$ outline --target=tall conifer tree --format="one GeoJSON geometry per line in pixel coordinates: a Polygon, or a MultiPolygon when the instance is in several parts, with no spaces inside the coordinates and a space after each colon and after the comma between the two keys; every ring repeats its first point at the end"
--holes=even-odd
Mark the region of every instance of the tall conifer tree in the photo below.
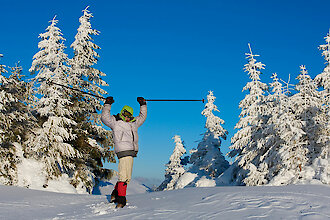
{"type": "Polygon", "coordinates": [[[260,185],[267,184],[272,177],[277,174],[278,170],[278,165],[281,161],[279,156],[278,151],[280,147],[283,142],[280,136],[280,124],[278,123],[278,119],[283,112],[283,101],[286,97],[286,96],[283,90],[283,86],[278,78],[275,72],[272,77],[273,81],[270,85],[271,93],[265,98],[267,107],[265,113],[269,117],[266,125],[262,131],[263,135],[262,134],[263,138],[259,140],[259,148],[265,149],[265,152],[259,152],[264,154],[260,156],[259,161],[255,161],[255,164],[250,164],[250,170],[244,182],[247,185],[260,185]]]}
{"type": "Polygon", "coordinates": [[[15,99],[12,94],[8,91],[7,87],[9,83],[8,79],[5,75],[8,71],[6,70],[6,66],[0,63],[0,101],[1,99],[0,106],[0,184],[12,185],[16,180],[16,171],[15,164],[16,166],[15,155],[15,148],[12,144],[10,140],[11,138],[9,134],[12,122],[12,121],[7,115],[9,111],[8,107],[15,99]]]}
{"type": "Polygon", "coordinates": [[[319,74],[315,77],[315,81],[320,88],[321,92],[322,107],[323,115],[320,119],[323,121],[322,125],[321,130],[318,137],[318,142],[322,148],[320,156],[314,162],[317,167],[319,167],[317,174],[318,177],[323,183],[330,184],[330,122],[329,124],[330,118],[330,30],[325,38],[326,44],[320,45],[319,49],[322,50],[322,54],[324,57],[326,66],[323,71],[323,72],[319,74]]]}
{"type": "Polygon", "coordinates": [[[261,70],[264,69],[264,64],[255,60],[259,55],[253,54],[249,44],[250,52],[246,54],[249,63],[245,65],[244,71],[248,72],[249,76],[252,81],[248,82],[243,89],[249,92],[241,102],[239,106],[242,110],[240,115],[240,119],[234,128],[239,129],[232,139],[232,146],[230,147],[232,150],[229,154],[229,156],[233,157],[237,156],[235,161],[238,166],[234,170],[233,177],[237,184],[242,184],[250,168],[250,164],[254,168],[257,162],[267,149],[263,147],[260,141],[264,137],[262,132],[268,119],[266,114],[265,97],[265,92],[267,89],[267,85],[261,82],[260,79],[261,70]]]}
{"type": "Polygon", "coordinates": [[[31,130],[33,122],[33,117],[29,112],[25,103],[27,98],[27,83],[22,80],[22,67],[17,64],[15,67],[8,67],[8,69],[11,73],[8,77],[4,76],[7,72],[4,65],[0,65],[0,142],[0,183],[11,185],[15,185],[17,182],[17,164],[21,161],[17,154],[16,146],[22,144],[26,138],[27,135],[31,130]]]}
{"type": "Polygon", "coordinates": [[[73,112],[71,112],[69,106],[71,105],[69,92],[62,87],[49,82],[54,82],[58,84],[66,85],[70,84],[68,75],[69,69],[67,65],[68,58],[64,51],[64,43],[65,39],[62,35],[61,30],[55,25],[59,22],[54,18],[47,28],[45,33],[38,35],[41,39],[38,45],[40,51],[34,55],[30,72],[36,75],[33,80],[37,87],[37,93],[40,97],[35,107],[38,119],[39,127],[35,128],[27,143],[30,149],[30,154],[34,154],[35,157],[43,162],[45,170],[47,174],[44,185],[47,186],[48,180],[58,177],[65,173],[69,175],[76,169],[74,160],[82,156],[69,142],[77,138],[72,131],[76,124],[72,117],[73,112]]]}
{"type": "Polygon", "coordinates": [[[308,158],[309,156],[310,160],[320,153],[320,147],[317,142],[317,138],[323,123],[320,119],[322,114],[321,107],[322,109],[322,103],[320,94],[317,90],[317,86],[308,73],[306,67],[302,65],[300,67],[301,71],[297,78],[299,81],[296,87],[297,92],[292,98],[295,104],[294,109],[295,113],[299,119],[303,122],[304,126],[303,128],[307,136],[305,137],[306,145],[308,149],[309,153],[308,158]]]}
{"type": "Polygon", "coordinates": [[[175,185],[178,179],[184,174],[185,170],[185,169],[182,163],[182,157],[186,152],[185,146],[183,144],[180,136],[176,134],[173,138],[175,143],[175,149],[174,149],[169,161],[165,166],[166,166],[165,175],[165,179],[162,183],[158,188],[158,190],[171,190],[175,189],[175,185]]]}
{"type": "MultiPolygon", "coordinates": [[[[77,147],[82,154],[84,159],[87,163],[83,162],[79,164],[78,173],[86,169],[86,164],[87,164],[97,179],[104,178],[111,178],[112,174],[111,170],[103,169],[103,160],[110,162],[115,162],[113,150],[110,150],[110,146],[113,146],[111,131],[104,129],[100,120],[100,115],[98,111],[102,108],[101,100],[91,96],[73,91],[71,102],[73,103],[74,119],[77,123],[74,132],[77,138],[72,144],[77,147]]],[[[99,35],[99,31],[92,29],[90,21],[93,16],[88,10],[88,6],[83,10],[83,14],[79,19],[80,24],[74,41],[71,46],[74,52],[74,57],[70,60],[71,68],[71,72],[70,73],[73,80],[72,86],[80,90],[101,96],[107,93],[100,87],[109,85],[100,77],[104,76],[106,74],[95,68],[96,63],[97,65],[99,54],[95,51],[101,48],[93,42],[92,35],[99,35]]]]}
{"type": "Polygon", "coordinates": [[[195,182],[202,178],[203,176],[209,179],[213,179],[216,178],[226,170],[229,166],[228,162],[223,155],[220,149],[221,143],[221,138],[226,139],[228,132],[221,125],[224,124],[224,120],[214,115],[213,111],[219,111],[217,107],[214,103],[216,98],[211,90],[207,97],[208,102],[206,103],[205,108],[201,113],[206,117],[206,121],[205,128],[207,129],[203,137],[202,141],[198,144],[197,149],[193,149],[190,159],[191,166],[188,171],[193,173],[197,173],[198,175],[197,179],[194,180],[195,182]]]}

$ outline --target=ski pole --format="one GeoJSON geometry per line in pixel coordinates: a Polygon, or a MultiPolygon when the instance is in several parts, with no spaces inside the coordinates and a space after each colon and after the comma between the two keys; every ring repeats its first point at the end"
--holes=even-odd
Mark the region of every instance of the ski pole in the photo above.
{"type": "Polygon", "coordinates": [[[181,99],[146,99],[146,101],[202,101],[204,103],[205,100],[203,99],[199,100],[195,100],[181,99]]]}
{"type": "Polygon", "coordinates": [[[96,95],[94,94],[79,90],[79,89],[69,87],[69,86],[64,85],[49,81],[49,83],[56,85],[72,90],[85,94],[101,99],[107,99],[101,96],[96,95]]]}

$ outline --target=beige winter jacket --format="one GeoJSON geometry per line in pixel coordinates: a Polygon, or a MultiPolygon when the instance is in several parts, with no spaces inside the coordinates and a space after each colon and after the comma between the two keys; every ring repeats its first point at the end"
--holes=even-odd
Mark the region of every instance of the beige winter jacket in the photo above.
{"type": "Polygon", "coordinates": [[[111,108],[111,104],[105,104],[102,111],[101,118],[102,122],[107,126],[111,128],[113,132],[113,138],[115,146],[115,151],[119,159],[126,156],[131,156],[136,157],[138,152],[138,136],[137,129],[143,124],[146,119],[147,115],[147,106],[143,104],[140,108],[140,112],[133,122],[126,122],[115,116],[110,113],[111,108]]]}

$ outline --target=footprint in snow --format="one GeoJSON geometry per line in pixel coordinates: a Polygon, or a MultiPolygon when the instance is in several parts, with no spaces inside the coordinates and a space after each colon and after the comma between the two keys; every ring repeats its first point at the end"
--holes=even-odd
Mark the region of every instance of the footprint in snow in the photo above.
{"type": "Polygon", "coordinates": [[[111,203],[107,203],[101,202],[103,203],[96,204],[92,206],[91,207],[92,210],[95,215],[102,215],[109,214],[109,213],[117,211],[116,206],[115,204],[111,203]]]}
{"type": "MultiPolygon", "coordinates": [[[[116,204],[112,203],[108,203],[102,202],[103,203],[96,204],[91,206],[91,210],[92,209],[94,214],[99,216],[101,215],[105,215],[119,210],[121,209],[116,209],[116,204]]],[[[135,209],[138,207],[130,205],[129,204],[128,202],[124,209],[135,209]]]]}

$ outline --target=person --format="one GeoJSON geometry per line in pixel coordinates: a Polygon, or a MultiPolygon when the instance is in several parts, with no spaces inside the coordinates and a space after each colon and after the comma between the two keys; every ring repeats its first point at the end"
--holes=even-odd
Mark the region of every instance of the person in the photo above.
{"type": "Polygon", "coordinates": [[[133,108],[126,105],[122,108],[121,112],[116,115],[110,115],[111,107],[114,102],[113,97],[107,97],[103,108],[101,116],[101,120],[104,124],[112,129],[113,133],[113,137],[115,152],[117,156],[119,161],[118,166],[119,177],[117,182],[111,195],[111,202],[117,203],[116,208],[123,208],[126,204],[126,194],[127,186],[131,180],[133,164],[133,157],[136,157],[138,152],[138,136],[137,129],[145,122],[147,115],[147,109],[146,100],[142,97],[138,97],[137,100],[140,105],[140,112],[137,117],[133,117],[133,108]]]}

